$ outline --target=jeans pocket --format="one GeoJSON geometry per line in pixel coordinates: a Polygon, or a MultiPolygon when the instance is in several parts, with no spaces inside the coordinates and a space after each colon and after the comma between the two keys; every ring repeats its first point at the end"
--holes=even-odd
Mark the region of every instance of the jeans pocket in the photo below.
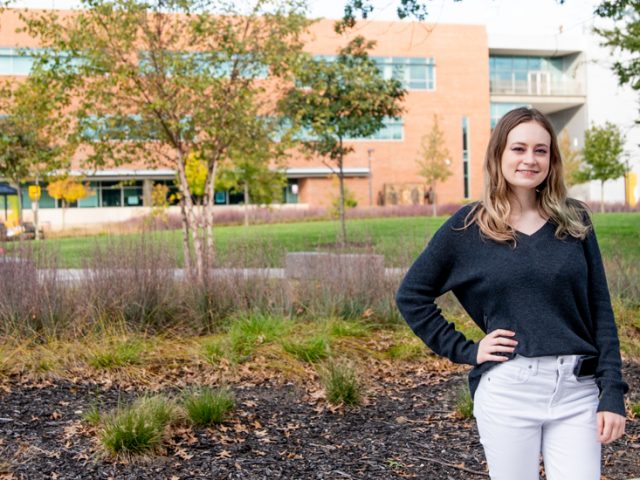
{"type": "Polygon", "coordinates": [[[531,376],[531,368],[525,367],[515,364],[511,361],[506,361],[493,368],[487,373],[489,382],[497,382],[501,384],[522,384],[527,382],[531,376]]]}

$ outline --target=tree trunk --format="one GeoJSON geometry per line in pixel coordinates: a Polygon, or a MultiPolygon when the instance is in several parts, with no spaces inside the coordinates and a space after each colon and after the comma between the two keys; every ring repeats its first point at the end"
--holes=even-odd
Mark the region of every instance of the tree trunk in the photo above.
{"type": "MultiPolygon", "coordinates": [[[[204,263],[201,240],[198,230],[198,222],[197,213],[193,201],[187,180],[185,168],[185,155],[181,152],[177,163],[178,171],[180,192],[183,198],[186,212],[185,218],[187,229],[190,230],[193,242],[193,248],[195,260],[195,271],[196,279],[203,284],[204,280],[204,263]]],[[[184,253],[191,256],[191,251],[184,253]]]]}
{"type": "Polygon", "coordinates": [[[17,204],[18,208],[18,225],[22,225],[23,221],[22,196],[22,190],[19,182],[15,182],[17,192],[18,200],[17,204]]]}
{"type": "Polygon", "coordinates": [[[249,226],[249,202],[250,204],[249,194],[248,183],[245,181],[243,188],[244,213],[244,224],[245,226],[249,226]]]}
{"type": "Polygon", "coordinates": [[[340,139],[340,152],[338,160],[339,174],[338,172],[339,180],[340,191],[339,206],[339,214],[341,227],[341,231],[340,235],[339,242],[341,246],[345,246],[347,242],[346,220],[345,215],[345,197],[344,174],[343,164],[342,145],[342,139],[340,139]]]}
{"type": "Polygon", "coordinates": [[[63,200],[61,200],[62,208],[62,231],[66,230],[65,229],[65,222],[66,206],[66,202],[63,198],[63,200]]]}
{"type": "Polygon", "coordinates": [[[604,201],[604,181],[601,181],[601,189],[600,208],[600,212],[603,213],[605,212],[604,201]]]}
{"type": "Polygon", "coordinates": [[[431,189],[432,201],[432,216],[435,217],[437,216],[437,194],[435,189],[432,185],[431,189]]]}
{"type": "Polygon", "coordinates": [[[213,267],[215,260],[215,244],[213,234],[214,214],[215,192],[215,179],[217,167],[217,162],[213,161],[211,166],[209,168],[207,181],[205,184],[205,191],[206,201],[204,215],[205,213],[206,245],[208,263],[209,267],[213,267]]]}
{"type": "Polygon", "coordinates": [[[184,203],[184,198],[180,197],[180,209],[182,229],[183,245],[184,268],[187,273],[192,272],[191,259],[191,252],[189,242],[189,228],[186,211],[184,203]]]}
{"type": "MultiPolygon", "coordinates": [[[[34,218],[35,232],[35,238],[36,240],[40,240],[39,216],[39,195],[38,195],[35,200],[32,204],[34,218]]],[[[37,175],[36,178],[36,187],[39,188],[39,181],[37,175]]]]}

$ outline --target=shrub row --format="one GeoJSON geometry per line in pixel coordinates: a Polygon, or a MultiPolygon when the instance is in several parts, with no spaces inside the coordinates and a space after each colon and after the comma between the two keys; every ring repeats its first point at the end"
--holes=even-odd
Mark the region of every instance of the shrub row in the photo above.
{"type": "Polygon", "coordinates": [[[264,262],[255,259],[271,254],[268,250],[260,251],[254,247],[230,250],[224,259],[224,269],[213,269],[203,284],[178,277],[173,247],[156,238],[142,235],[130,238],[124,237],[95,248],[94,254],[85,260],[82,277],[71,281],[66,273],[57,268],[56,254],[35,244],[20,244],[9,253],[0,257],[0,335],[18,338],[76,338],[91,332],[114,331],[157,333],[173,332],[188,335],[215,332],[227,326],[234,318],[249,315],[278,316],[289,318],[338,317],[348,319],[365,317],[372,322],[392,322],[398,319],[394,298],[400,277],[389,278],[362,263],[354,269],[339,265],[339,261],[317,280],[294,280],[271,277],[268,270],[255,270],[249,276],[243,268],[264,262]]]}

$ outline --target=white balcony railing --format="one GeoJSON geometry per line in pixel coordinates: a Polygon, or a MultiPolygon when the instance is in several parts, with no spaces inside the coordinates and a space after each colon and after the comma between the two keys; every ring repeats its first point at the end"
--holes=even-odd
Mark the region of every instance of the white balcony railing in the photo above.
{"type": "Polygon", "coordinates": [[[584,96],[585,94],[583,83],[576,81],[554,81],[549,75],[542,72],[531,72],[527,80],[522,80],[499,78],[490,78],[490,93],[494,95],[545,96],[584,96]]]}

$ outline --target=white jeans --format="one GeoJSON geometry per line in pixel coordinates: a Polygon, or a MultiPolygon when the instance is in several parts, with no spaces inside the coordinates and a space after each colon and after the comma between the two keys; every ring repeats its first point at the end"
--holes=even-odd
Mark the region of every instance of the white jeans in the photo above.
{"type": "Polygon", "coordinates": [[[598,440],[596,412],[599,392],[593,376],[578,379],[572,374],[577,355],[527,358],[520,356],[496,366],[483,374],[474,399],[474,412],[492,480],[539,480],[539,458],[542,451],[547,480],[600,480],[601,446],[598,440]]]}

